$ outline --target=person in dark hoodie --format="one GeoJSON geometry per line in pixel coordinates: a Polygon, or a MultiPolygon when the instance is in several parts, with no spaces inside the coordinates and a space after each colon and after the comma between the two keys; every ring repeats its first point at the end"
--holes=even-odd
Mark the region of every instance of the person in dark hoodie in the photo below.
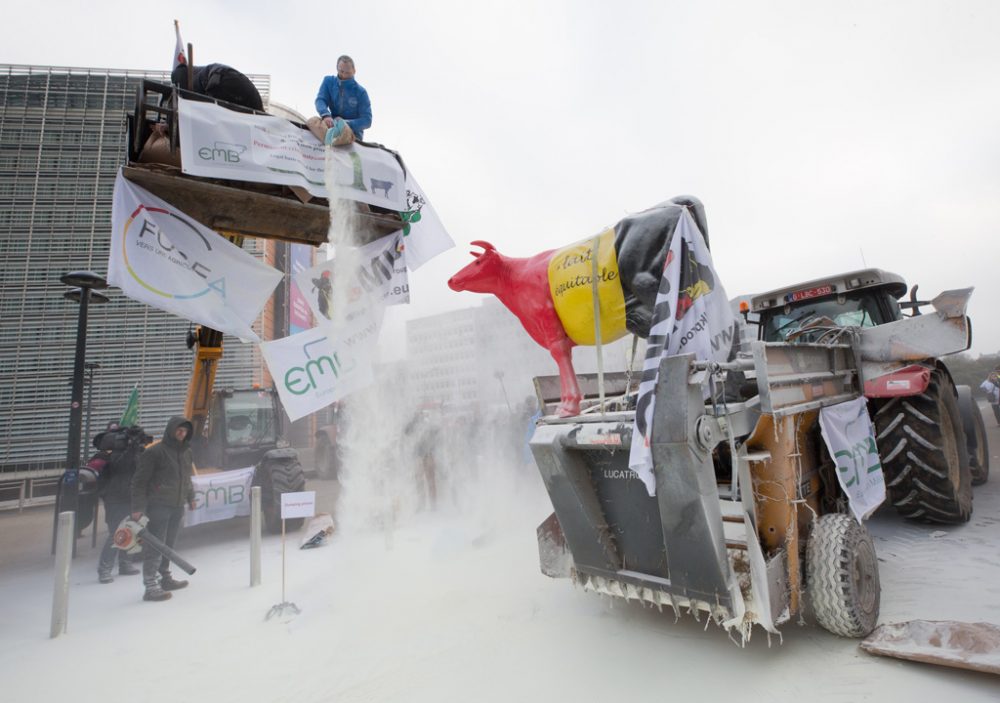
{"type": "Polygon", "coordinates": [[[114,548],[113,535],[120,522],[130,514],[131,485],[139,455],[142,451],[144,434],[140,428],[120,430],[117,422],[110,422],[106,431],[95,436],[93,443],[100,451],[88,462],[88,466],[103,462],[98,478],[99,493],[103,501],[108,535],[101,551],[97,569],[100,583],[105,584],[113,582],[112,572],[117,564],[119,575],[134,575],[140,573],[129,561],[124,552],[114,548]]]}
{"type": "Polygon", "coordinates": [[[185,63],[177,66],[171,74],[171,81],[180,88],[238,105],[263,112],[263,103],[260,93],[250,79],[244,73],[224,64],[214,63],[203,66],[193,66],[193,85],[188,85],[188,67],[185,63]]]}
{"type": "MultiPolygon", "coordinates": [[[[193,429],[192,423],[184,417],[174,416],[168,422],[162,440],[146,449],[139,457],[138,467],[132,481],[131,499],[133,520],[137,520],[145,513],[149,519],[146,529],[170,547],[174,547],[184,515],[185,505],[194,508],[194,491],[192,482],[193,464],[190,442],[193,429]]],[[[143,564],[144,600],[157,601],[169,599],[172,591],[187,587],[188,581],[174,579],[171,574],[169,560],[151,549],[146,549],[143,564]]]]}

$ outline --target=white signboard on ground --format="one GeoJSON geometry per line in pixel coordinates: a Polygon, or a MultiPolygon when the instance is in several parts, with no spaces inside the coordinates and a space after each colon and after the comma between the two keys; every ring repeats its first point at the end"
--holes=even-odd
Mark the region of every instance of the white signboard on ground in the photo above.
{"type": "Polygon", "coordinates": [[[304,518],[312,518],[315,514],[315,491],[303,491],[305,492],[285,493],[281,494],[281,519],[304,518]]]}
{"type": "Polygon", "coordinates": [[[851,511],[860,523],[878,508],[885,499],[886,491],[882,467],[876,444],[875,434],[867,408],[867,401],[863,396],[854,400],[823,408],[820,412],[820,425],[825,443],[836,464],[838,480],[848,498],[851,511]]]}
{"type": "Polygon", "coordinates": [[[250,500],[251,488],[255,467],[246,468],[192,476],[195,494],[195,510],[188,508],[185,513],[184,525],[189,526],[249,515],[251,506],[250,500]]]}

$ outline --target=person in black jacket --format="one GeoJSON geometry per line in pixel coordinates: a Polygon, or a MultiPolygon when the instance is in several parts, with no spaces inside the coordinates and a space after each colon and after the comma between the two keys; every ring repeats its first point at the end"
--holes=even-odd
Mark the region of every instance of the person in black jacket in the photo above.
{"type": "Polygon", "coordinates": [[[108,535],[101,552],[97,568],[99,581],[104,584],[113,582],[112,572],[117,561],[119,575],[135,575],[141,572],[129,563],[126,555],[113,547],[113,535],[120,522],[130,514],[131,484],[136,468],[136,463],[142,448],[143,431],[139,428],[120,428],[109,425],[109,429],[95,436],[94,443],[99,452],[91,461],[99,457],[105,460],[99,474],[98,490],[103,502],[108,535]]]}
{"type": "Polygon", "coordinates": [[[263,103],[259,92],[252,82],[246,75],[231,67],[220,63],[215,63],[202,66],[193,66],[193,85],[188,85],[188,67],[185,63],[177,66],[171,74],[171,81],[180,88],[259,111],[263,111],[263,103]]]}
{"type": "MultiPolygon", "coordinates": [[[[144,513],[150,519],[145,529],[170,547],[174,547],[184,514],[185,505],[194,508],[194,491],[192,482],[193,464],[190,442],[193,429],[192,423],[184,417],[174,416],[168,422],[162,440],[146,449],[139,457],[138,467],[131,484],[132,518],[138,521],[144,513]]],[[[170,561],[154,550],[146,548],[143,563],[144,600],[157,601],[169,599],[172,591],[187,587],[188,581],[174,579],[169,571],[170,561]]]]}

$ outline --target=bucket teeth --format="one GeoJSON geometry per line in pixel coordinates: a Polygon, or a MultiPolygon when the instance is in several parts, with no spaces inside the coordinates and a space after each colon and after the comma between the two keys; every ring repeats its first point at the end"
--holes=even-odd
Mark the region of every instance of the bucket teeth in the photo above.
{"type": "Polygon", "coordinates": [[[670,603],[675,615],[675,623],[679,620],[681,615],[680,608],[672,592],[669,596],[670,603]]]}

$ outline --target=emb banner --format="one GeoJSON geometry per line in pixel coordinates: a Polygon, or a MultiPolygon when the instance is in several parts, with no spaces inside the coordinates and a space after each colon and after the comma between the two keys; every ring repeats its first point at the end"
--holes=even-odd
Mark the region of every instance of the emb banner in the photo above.
{"type": "Polygon", "coordinates": [[[326,198],[330,195],[326,178],[328,154],[330,159],[330,187],[336,197],[358,201],[397,211],[403,210],[405,205],[405,179],[402,166],[393,153],[385,149],[357,144],[329,149],[309,131],[279,117],[239,113],[211,103],[183,99],[179,101],[181,161],[184,174],[234,180],[280,184],[305,188],[313,196],[326,198]]]}
{"type": "Polygon", "coordinates": [[[189,526],[241,516],[249,515],[251,506],[250,496],[255,467],[246,468],[193,476],[192,481],[195,493],[195,507],[192,511],[189,507],[185,512],[184,525],[189,526]]]}
{"type": "Polygon", "coordinates": [[[356,143],[342,147],[326,147],[309,131],[279,117],[238,113],[215,104],[182,99],[179,106],[180,120],[179,130],[183,172],[190,175],[303,187],[315,197],[353,200],[399,212],[406,245],[405,263],[410,270],[416,270],[436,255],[455,245],[409,168],[405,169],[397,155],[387,149],[356,143]]]}
{"type": "Polygon", "coordinates": [[[378,333],[377,321],[363,318],[346,327],[335,330],[328,328],[316,328],[275,341],[261,343],[260,347],[279,394],[283,406],[290,419],[294,421],[331,404],[351,393],[370,384],[373,379],[371,362],[378,333]]]}
{"type": "Polygon", "coordinates": [[[111,247],[107,279],[128,297],[245,340],[260,341],[250,327],[283,277],[280,272],[262,263],[212,230],[193,220],[173,206],[127,180],[119,172],[113,194],[111,247]]]}
{"type": "Polygon", "coordinates": [[[819,418],[823,439],[831,456],[836,464],[838,481],[848,498],[851,510],[859,524],[878,508],[885,499],[886,489],[873,426],[868,411],[866,398],[862,397],[853,400],[822,408],[819,418]]]}

